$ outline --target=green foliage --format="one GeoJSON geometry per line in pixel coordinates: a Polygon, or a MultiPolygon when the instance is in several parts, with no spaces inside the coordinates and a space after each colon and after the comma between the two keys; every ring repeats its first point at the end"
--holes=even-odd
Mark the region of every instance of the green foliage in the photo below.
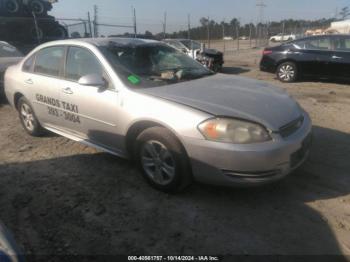
{"type": "MultiPolygon", "coordinates": [[[[315,20],[299,20],[289,19],[280,21],[276,21],[265,24],[260,24],[256,25],[252,23],[248,24],[240,24],[240,22],[237,18],[233,18],[230,22],[225,22],[223,21],[219,23],[213,20],[207,20],[209,19],[204,17],[200,19],[200,26],[192,28],[190,31],[190,35],[192,39],[204,40],[207,39],[207,35],[208,25],[209,27],[211,39],[223,39],[223,32],[225,32],[225,36],[232,37],[235,39],[237,35],[241,36],[245,36],[249,37],[250,33],[253,39],[258,33],[256,28],[264,28],[265,33],[267,29],[268,35],[272,35],[277,34],[282,32],[284,23],[285,33],[288,34],[292,33],[297,34],[303,34],[306,30],[316,28],[325,28],[329,27],[331,22],[335,21],[335,19],[324,19],[326,18],[315,20]],[[238,30],[239,34],[236,34],[238,30]]],[[[188,38],[188,30],[182,30],[171,34],[167,34],[166,38],[188,38]]]]}

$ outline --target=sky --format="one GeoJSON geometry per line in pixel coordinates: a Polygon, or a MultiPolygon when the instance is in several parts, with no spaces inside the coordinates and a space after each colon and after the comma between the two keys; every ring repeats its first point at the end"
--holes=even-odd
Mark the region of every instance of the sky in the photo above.
{"type": "MultiPolygon", "coordinates": [[[[139,33],[144,33],[146,29],[154,33],[162,32],[162,23],[165,11],[167,14],[167,32],[170,32],[187,29],[187,17],[190,13],[192,27],[199,25],[199,19],[202,17],[209,17],[217,21],[229,21],[234,17],[239,18],[241,23],[258,22],[259,11],[256,6],[257,0],[60,0],[55,4],[51,14],[58,18],[79,18],[86,19],[88,10],[93,15],[93,6],[98,4],[99,22],[103,23],[127,25],[132,25],[132,6],[136,7],[138,29],[139,33]]],[[[334,17],[337,11],[339,12],[343,6],[350,6],[350,0],[263,0],[266,6],[264,9],[263,17],[264,21],[273,21],[290,18],[297,19],[308,19],[327,18],[334,17]]],[[[126,29],[117,29],[100,27],[101,34],[122,33],[129,31],[126,29]]]]}

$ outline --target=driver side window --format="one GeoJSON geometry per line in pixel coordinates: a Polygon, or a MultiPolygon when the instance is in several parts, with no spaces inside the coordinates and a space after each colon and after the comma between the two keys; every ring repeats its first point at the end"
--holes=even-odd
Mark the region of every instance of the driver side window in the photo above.
{"type": "Polygon", "coordinates": [[[65,79],[73,81],[78,81],[82,77],[91,74],[97,74],[101,76],[108,82],[108,86],[110,87],[110,81],[102,66],[98,60],[91,52],[84,48],[76,47],[69,47],[67,57],[66,67],[65,74],[65,79]]]}

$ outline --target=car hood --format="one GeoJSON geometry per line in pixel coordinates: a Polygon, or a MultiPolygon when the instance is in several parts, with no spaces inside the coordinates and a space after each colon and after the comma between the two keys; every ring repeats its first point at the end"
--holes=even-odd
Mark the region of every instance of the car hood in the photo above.
{"type": "Polygon", "coordinates": [[[20,61],[21,61],[22,57],[0,57],[0,72],[4,72],[9,66],[16,64],[20,61]]]}
{"type": "Polygon", "coordinates": [[[237,76],[232,76],[221,74],[171,85],[141,89],[137,91],[143,93],[192,107],[211,114],[215,116],[223,116],[244,119],[259,123],[273,131],[277,131],[283,126],[293,121],[302,115],[302,110],[295,100],[290,97],[286,92],[267,83],[260,81],[237,76]]]}

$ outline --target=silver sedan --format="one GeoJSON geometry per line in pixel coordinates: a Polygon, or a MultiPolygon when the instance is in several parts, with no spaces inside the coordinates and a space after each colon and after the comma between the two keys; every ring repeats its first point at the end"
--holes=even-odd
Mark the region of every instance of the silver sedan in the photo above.
{"type": "Polygon", "coordinates": [[[259,185],[281,179],[301,165],[309,154],[312,124],[308,115],[287,93],[266,83],[240,77],[213,73],[182,53],[162,43],[155,41],[136,39],[105,38],[95,39],[67,40],[47,43],[36,48],[19,64],[9,68],[5,75],[5,91],[10,104],[18,110],[22,125],[30,135],[41,136],[47,130],[121,157],[132,159],[139,165],[146,180],[155,188],[164,191],[176,191],[188,186],[193,180],[212,184],[240,186],[259,185]]]}

